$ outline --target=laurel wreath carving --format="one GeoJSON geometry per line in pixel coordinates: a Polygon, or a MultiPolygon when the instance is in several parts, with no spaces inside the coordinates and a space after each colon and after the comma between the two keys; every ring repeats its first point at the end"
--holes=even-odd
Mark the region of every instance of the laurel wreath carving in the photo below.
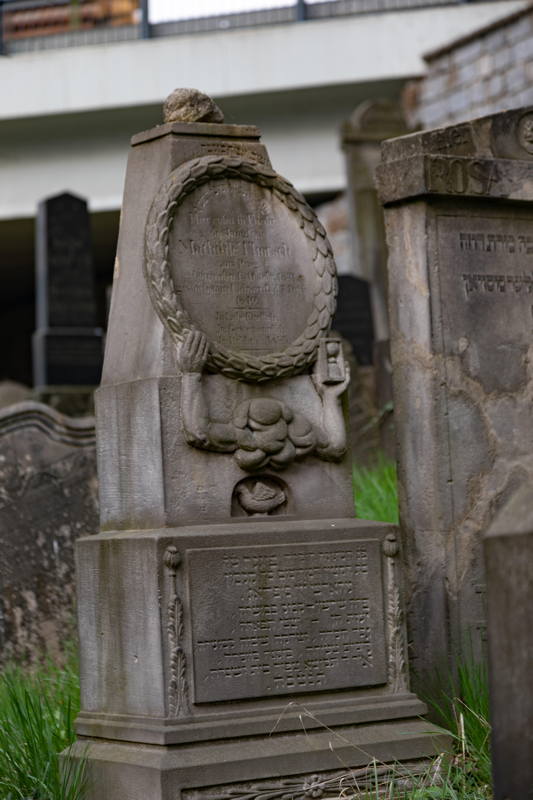
{"type": "Polygon", "coordinates": [[[155,309],[177,346],[194,326],[185,310],[180,304],[170,269],[169,256],[169,236],[174,216],[181,203],[195,190],[209,181],[220,179],[234,179],[256,184],[271,191],[275,197],[293,212],[303,233],[314,246],[313,263],[316,278],[312,309],[302,333],[283,351],[261,356],[231,350],[211,341],[206,367],[211,371],[217,371],[229,377],[252,382],[259,382],[292,375],[303,371],[314,362],[320,338],[328,333],[334,311],[337,292],[336,271],[331,247],[324,229],[303,197],[290,183],[266,166],[237,157],[223,156],[206,156],[188,162],[175,170],[163,184],[154,199],[148,217],[145,234],[145,275],[149,291],[155,309]]]}

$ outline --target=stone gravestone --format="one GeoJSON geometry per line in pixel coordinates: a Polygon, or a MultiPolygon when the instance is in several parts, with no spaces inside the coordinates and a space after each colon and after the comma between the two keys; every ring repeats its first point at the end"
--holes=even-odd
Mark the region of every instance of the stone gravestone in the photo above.
{"type": "Polygon", "coordinates": [[[370,289],[373,322],[376,340],[381,341],[389,338],[387,302],[387,253],[382,209],[378,199],[374,181],[374,174],[380,160],[380,145],[383,140],[401,135],[406,132],[405,124],[399,107],[391,101],[382,99],[364,101],[354,110],[349,119],[344,122],[341,129],[342,145],[345,157],[347,180],[347,188],[352,234],[352,243],[356,274],[369,283],[370,289]]]}
{"type": "Polygon", "coordinates": [[[74,541],[79,535],[97,532],[97,499],[94,418],[70,419],[42,404],[26,401],[0,410],[0,659],[3,664],[14,658],[33,660],[46,651],[53,656],[60,654],[69,633],[74,634],[74,541]]]}
{"type": "Polygon", "coordinates": [[[336,310],[333,320],[333,328],[341,334],[350,343],[358,364],[362,367],[372,365],[373,355],[373,327],[370,300],[369,285],[367,281],[352,275],[339,275],[338,280],[338,286],[339,290],[336,310]]]}
{"type": "Polygon", "coordinates": [[[378,172],[380,192],[385,208],[390,257],[389,277],[395,408],[399,454],[400,509],[410,573],[409,623],[416,672],[431,677],[432,668],[449,666],[449,658],[461,651],[481,656],[485,634],[484,574],[481,553],[481,537],[499,508],[521,483],[533,481],[533,453],[531,339],[533,327],[533,109],[520,109],[446,128],[416,134],[383,143],[383,163],[378,172]]]}
{"type": "Polygon", "coordinates": [[[256,127],[210,122],[210,98],[191,92],[192,101],[208,115],[207,121],[169,121],[134,137],[128,165],[102,383],[96,398],[102,533],[77,542],[82,710],[77,722],[78,740],[72,754],[88,752],[92,800],[161,800],[275,796],[337,795],[347,766],[365,768],[370,761],[421,760],[447,744],[419,716],[425,706],[408,690],[395,527],[355,520],[341,398],[349,379],[339,341],[327,336],[336,292],[334,263],[325,233],[300,193],[273,171],[256,127]]]}
{"type": "Polygon", "coordinates": [[[533,796],[533,658],[533,630],[531,624],[531,609],[533,605],[533,495],[531,483],[522,486],[498,515],[483,539],[487,579],[488,639],[490,678],[491,743],[495,800],[531,800],[533,796]]]}
{"type": "Polygon", "coordinates": [[[100,380],[102,361],[102,331],[98,326],[91,244],[89,216],[86,201],[67,192],[44,200],[39,204],[36,225],[36,329],[33,339],[33,360],[34,384],[38,397],[48,400],[52,397],[63,398],[62,407],[76,401],[76,396],[91,393],[100,380]]]}

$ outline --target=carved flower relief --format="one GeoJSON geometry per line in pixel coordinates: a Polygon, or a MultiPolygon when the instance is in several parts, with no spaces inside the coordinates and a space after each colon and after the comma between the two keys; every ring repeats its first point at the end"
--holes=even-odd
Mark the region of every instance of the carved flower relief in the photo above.
{"type": "Polygon", "coordinates": [[[325,780],[323,776],[317,774],[313,774],[305,778],[302,789],[303,789],[304,797],[309,798],[320,798],[324,793],[324,784],[325,780]]]}

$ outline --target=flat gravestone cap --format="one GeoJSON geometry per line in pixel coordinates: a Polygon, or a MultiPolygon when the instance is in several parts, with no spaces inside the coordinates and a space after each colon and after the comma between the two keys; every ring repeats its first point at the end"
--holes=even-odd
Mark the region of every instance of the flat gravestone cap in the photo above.
{"type": "Polygon", "coordinates": [[[461,124],[410,135],[386,141],[382,145],[382,161],[376,172],[376,182],[381,203],[386,204],[422,195],[433,195],[506,198],[516,200],[533,200],[533,107],[530,106],[484,117],[461,124]]]}

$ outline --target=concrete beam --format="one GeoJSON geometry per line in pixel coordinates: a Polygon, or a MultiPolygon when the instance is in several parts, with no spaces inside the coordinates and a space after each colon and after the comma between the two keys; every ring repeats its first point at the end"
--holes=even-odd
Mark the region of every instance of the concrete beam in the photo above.
{"type": "Polygon", "coordinates": [[[288,91],[303,88],[403,78],[424,74],[423,53],[526,5],[525,0],[498,0],[491,2],[388,12],[245,29],[34,52],[3,58],[0,65],[1,119],[8,119],[93,110],[140,106],[158,103],[177,85],[197,87],[217,97],[288,91]]]}

